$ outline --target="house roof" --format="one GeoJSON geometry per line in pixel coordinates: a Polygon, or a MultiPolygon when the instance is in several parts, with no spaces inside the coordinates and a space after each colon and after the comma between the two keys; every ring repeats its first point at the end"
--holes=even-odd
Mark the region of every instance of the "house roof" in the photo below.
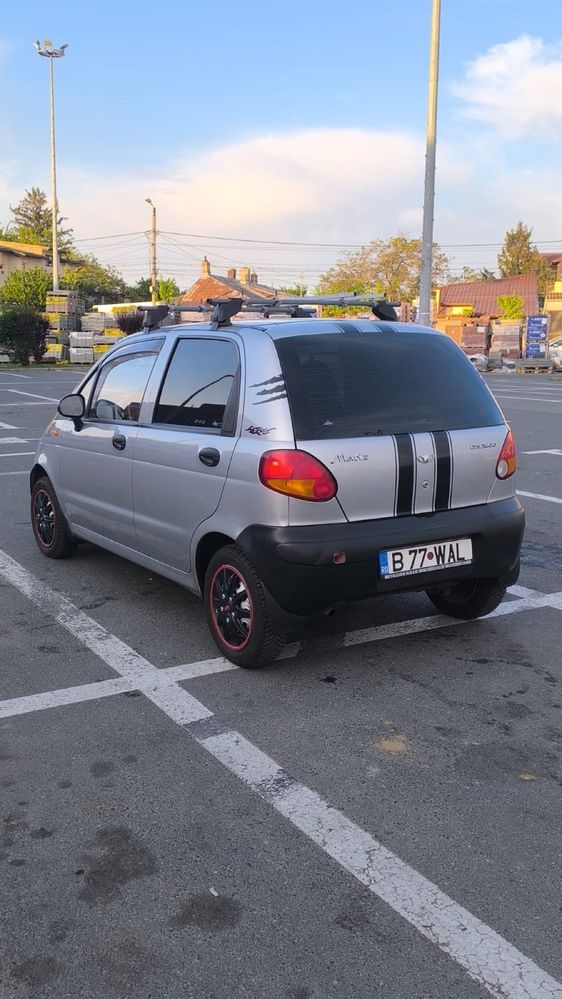
{"type": "Polygon", "coordinates": [[[36,244],[0,240],[0,252],[5,252],[14,254],[18,256],[28,256],[36,258],[44,257],[50,253],[44,246],[36,244]]]}
{"type": "Polygon", "coordinates": [[[548,265],[554,266],[562,262],[562,252],[558,251],[559,252],[552,252],[540,253],[540,257],[545,260],[550,264],[548,265]]]}
{"type": "Polygon", "coordinates": [[[525,315],[535,314],[538,310],[537,276],[533,274],[493,280],[450,284],[441,288],[439,302],[440,314],[445,314],[445,308],[453,306],[471,306],[478,315],[486,315],[497,316],[499,312],[497,301],[498,297],[506,295],[513,295],[521,297],[524,301],[524,311],[525,315]]]}
{"type": "Polygon", "coordinates": [[[244,283],[236,279],[210,274],[201,277],[182,295],[175,299],[177,304],[200,303],[209,298],[218,297],[239,297],[246,301],[258,298],[266,299],[275,297],[277,293],[275,289],[256,283],[244,283]]]}

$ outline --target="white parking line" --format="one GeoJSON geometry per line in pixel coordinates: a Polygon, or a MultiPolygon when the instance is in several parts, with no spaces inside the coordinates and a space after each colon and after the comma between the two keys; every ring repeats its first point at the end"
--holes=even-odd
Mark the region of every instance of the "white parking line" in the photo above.
{"type": "Polygon", "coordinates": [[[295,780],[274,761],[236,731],[229,731],[218,735],[196,740],[229,770],[299,829],[342,867],[466,970],[473,979],[482,985],[494,996],[506,999],[561,999],[562,986],[493,930],[340,812],[332,807],[315,792],[295,780]]]}
{"type": "Polygon", "coordinates": [[[27,456],[32,455],[36,452],[9,452],[0,454],[0,458],[10,458],[16,456],[27,456]]]}
{"type": "Polygon", "coordinates": [[[522,454],[533,455],[545,455],[545,454],[558,456],[562,456],[562,450],[552,448],[554,449],[536,450],[531,450],[523,451],[522,454]]]}
{"type": "MultiPolygon", "coordinates": [[[[340,865],[467,971],[470,976],[495,996],[504,999],[562,999],[562,986],[494,931],[306,786],[296,781],[275,762],[236,731],[226,731],[219,735],[207,735],[196,729],[191,734],[200,745],[340,865]]],[[[134,684],[170,718],[188,731],[193,722],[201,723],[213,717],[212,712],[175,682],[168,671],[159,670],[137,652],[106,630],[62,595],[55,592],[7,554],[0,550],[0,574],[120,675],[113,681],[103,681],[105,693],[122,691],[123,681],[130,690],[134,684]]],[[[562,606],[562,593],[525,598],[513,602],[535,606],[562,606]]],[[[77,694],[66,691],[67,703],[76,703],[77,694]]],[[[56,692],[34,695],[44,700],[56,692]]],[[[88,693],[102,684],[87,684],[88,693]]],[[[215,672],[220,670],[220,661],[213,660],[215,672]]]]}
{"type": "Polygon", "coordinates": [[[22,429],[17,427],[16,426],[5,423],[0,422],[0,429],[3,430],[17,430],[22,429]]]}
{"type": "Polygon", "coordinates": [[[29,475],[29,469],[24,469],[26,470],[8,471],[0,472],[0,476],[26,475],[29,475]]]}
{"type": "Polygon", "coordinates": [[[33,441],[39,440],[41,438],[30,438],[24,439],[17,437],[0,437],[0,445],[13,444],[26,444],[33,441]]]}
{"type": "MultiPolygon", "coordinates": [[[[14,400],[13,402],[7,403],[0,403],[0,407],[4,408],[19,409],[26,407],[37,406],[44,406],[52,404],[46,401],[40,402],[41,401],[33,402],[21,402],[14,400]]],[[[57,399],[51,401],[55,402],[60,401],[57,399]]]]}
{"type": "Polygon", "coordinates": [[[494,392],[495,397],[499,400],[505,399],[529,401],[553,404],[559,404],[562,400],[562,396],[559,398],[534,397],[527,397],[519,395],[507,395],[502,393],[494,392]]]}
{"type": "Polygon", "coordinates": [[[517,494],[526,497],[533,498],[557,504],[562,504],[562,498],[554,497],[542,494],[537,494],[521,490],[517,490],[517,494]]]}
{"type": "Polygon", "coordinates": [[[52,402],[59,402],[59,398],[48,397],[34,393],[27,392],[19,390],[11,389],[6,390],[13,394],[21,395],[27,397],[35,398],[52,402]]]}
{"type": "Polygon", "coordinates": [[[11,372],[6,371],[2,371],[2,377],[18,378],[23,379],[30,379],[33,377],[30,375],[23,375],[11,372]]]}

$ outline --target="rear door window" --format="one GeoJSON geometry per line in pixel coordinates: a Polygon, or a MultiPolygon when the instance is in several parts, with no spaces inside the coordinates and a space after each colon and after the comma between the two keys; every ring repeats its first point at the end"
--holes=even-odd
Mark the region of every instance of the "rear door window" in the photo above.
{"type": "Polygon", "coordinates": [[[227,433],[232,431],[232,417],[236,412],[239,360],[238,350],[233,342],[219,339],[190,338],[179,340],[166,373],[154,414],[152,423],[173,425],[189,428],[227,433]]]}
{"type": "Polygon", "coordinates": [[[449,338],[418,333],[414,328],[412,332],[332,333],[278,339],[276,345],[284,374],[296,439],[307,440],[465,429],[500,425],[504,422],[500,411],[481,377],[449,338]]]}

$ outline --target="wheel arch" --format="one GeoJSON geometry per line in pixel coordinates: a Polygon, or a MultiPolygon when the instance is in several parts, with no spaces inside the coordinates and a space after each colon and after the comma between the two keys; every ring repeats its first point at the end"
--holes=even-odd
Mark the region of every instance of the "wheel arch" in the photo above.
{"type": "Polygon", "coordinates": [[[44,466],[37,462],[33,467],[30,473],[30,477],[29,481],[30,487],[30,492],[32,491],[35,484],[39,478],[44,477],[49,478],[48,474],[44,466]]]}
{"type": "Polygon", "coordinates": [[[202,593],[204,593],[205,577],[209,563],[216,552],[225,546],[235,544],[235,540],[231,537],[220,532],[210,532],[201,538],[197,546],[195,561],[196,576],[202,593]]]}

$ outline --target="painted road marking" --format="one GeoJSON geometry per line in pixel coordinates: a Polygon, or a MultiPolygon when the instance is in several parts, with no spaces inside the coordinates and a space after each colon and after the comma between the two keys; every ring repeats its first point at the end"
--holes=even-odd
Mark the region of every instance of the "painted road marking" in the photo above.
{"type": "Polygon", "coordinates": [[[30,375],[23,375],[11,372],[6,371],[2,371],[2,377],[7,377],[25,379],[30,379],[33,377],[30,375]]]}
{"type": "Polygon", "coordinates": [[[542,494],[537,494],[521,490],[517,490],[517,494],[526,497],[534,498],[545,501],[557,504],[562,504],[562,498],[554,497],[542,494]]]}
{"type": "Polygon", "coordinates": [[[15,426],[5,423],[0,422],[0,429],[3,430],[17,430],[22,429],[15,426]]]}
{"type": "Polygon", "coordinates": [[[25,444],[41,439],[39,438],[30,438],[24,439],[16,437],[0,437],[0,445],[15,444],[25,444]]]}
{"type": "Polygon", "coordinates": [[[29,469],[24,469],[26,470],[10,471],[6,471],[0,472],[0,476],[4,476],[19,475],[23,474],[25,475],[29,475],[29,469]]]}
{"type": "Polygon", "coordinates": [[[556,404],[562,402],[562,396],[559,398],[549,398],[534,396],[536,397],[531,397],[508,395],[498,392],[494,392],[495,397],[499,399],[520,400],[556,404]]]}
{"type": "Polygon", "coordinates": [[[36,452],[8,452],[4,454],[0,454],[0,458],[10,458],[16,456],[27,456],[32,455],[36,452]]]}
{"type": "MultiPolygon", "coordinates": [[[[154,677],[152,673],[148,686],[135,676],[126,681],[126,686],[112,686],[113,680],[61,689],[0,701],[0,718],[8,717],[81,702],[80,691],[84,691],[84,701],[95,699],[95,691],[99,690],[99,696],[104,697],[119,693],[126,689],[136,689],[144,693],[154,690],[154,677]]],[[[344,633],[332,638],[340,640],[343,644],[334,643],[334,650],[352,646],[403,637],[426,631],[470,623],[436,614],[428,617],[411,619],[402,622],[344,633]]],[[[167,689],[170,684],[238,669],[234,664],[222,657],[219,657],[170,667],[157,669],[157,675],[167,689]]],[[[514,586],[508,591],[519,599],[501,604],[487,619],[527,610],[549,607],[562,611],[562,592],[545,594],[525,587],[514,586]]],[[[302,650],[301,642],[285,646],[279,658],[281,660],[296,657],[302,650]]],[[[0,560],[0,575],[3,567],[0,560]]]]}
{"type": "Polygon", "coordinates": [[[24,396],[58,403],[59,399],[58,398],[48,397],[34,393],[27,392],[19,390],[10,389],[6,390],[11,393],[24,396]]]}
{"type": "Polygon", "coordinates": [[[523,451],[522,454],[533,455],[545,455],[545,454],[558,456],[562,456],[562,450],[558,449],[546,449],[544,450],[537,450],[523,451]]]}
{"type": "MultiPolygon", "coordinates": [[[[213,713],[174,682],[166,672],[158,669],[80,610],[65,597],[52,590],[0,549],[0,574],[120,675],[113,681],[102,681],[107,691],[108,684],[138,684],[149,699],[178,724],[188,731],[194,722],[200,723],[191,736],[218,761],[290,822],[323,851],[462,967],[493,996],[509,999],[562,999],[562,986],[498,934],[340,812],[333,808],[314,791],[297,781],[274,761],[235,730],[206,736],[204,722],[214,717],[213,713]]],[[[562,594],[544,595],[557,599],[562,610],[562,594]]],[[[532,597],[529,602],[536,604],[540,597],[532,597]]],[[[88,684],[89,690],[102,684],[88,684]]]]}
{"type": "Polygon", "coordinates": [[[229,731],[206,738],[195,737],[198,743],[361,883],[386,903],[424,936],[450,956],[493,995],[508,999],[561,999],[562,986],[493,930],[340,812],[332,807],[315,792],[294,779],[274,761],[236,731],[229,731]]]}
{"type": "MultiPolygon", "coordinates": [[[[0,403],[0,407],[5,408],[17,409],[18,410],[25,407],[38,406],[43,406],[50,405],[50,403],[45,401],[41,402],[40,401],[34,402],[22,402],[15,401],[8,403],[0,403]]],[[[58,402],[60,400],[51,400],[54,402],[58,402]]]]}

